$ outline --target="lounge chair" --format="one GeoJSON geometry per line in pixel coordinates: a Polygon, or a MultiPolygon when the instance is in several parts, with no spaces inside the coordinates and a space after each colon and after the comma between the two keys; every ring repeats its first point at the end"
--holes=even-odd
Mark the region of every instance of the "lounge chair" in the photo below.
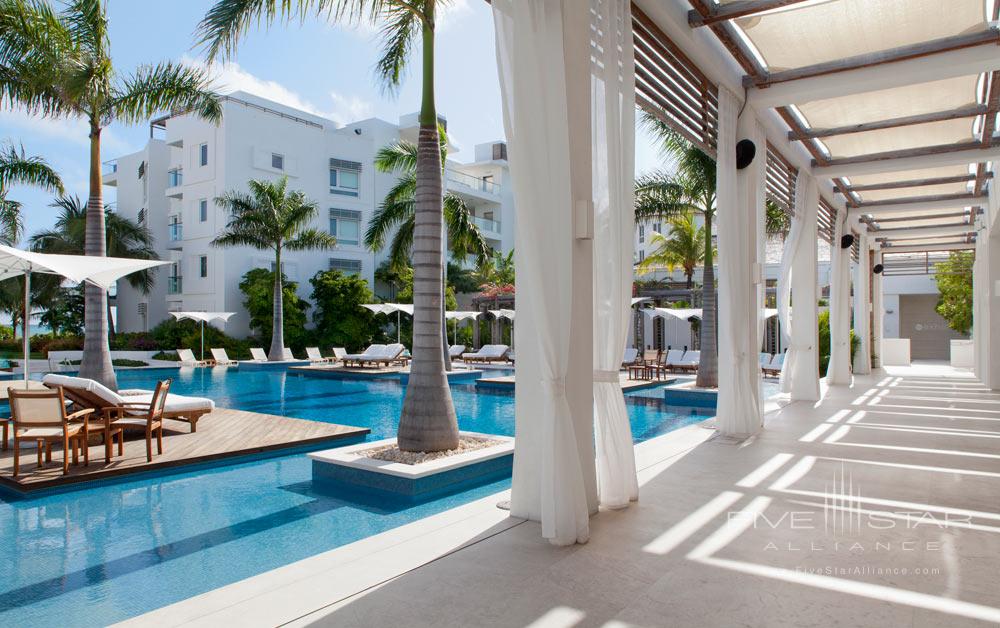
{"type": "Polygon", "coordinates": [[[508,354],[510,350],[507,345],[497,344],[499,345],[484,345],[476,352],[462,354],[462,358],[466,363],[477,362],[484,363],[508,361],[508,354]]]}
{"type": "Polygon", "coordinates": [[[291,361],[296,360],[292,352],[289,348],[285,347],[282,350],[282,361],[291,361]]]}
{"type": "Polygon", "coordinates": [[[87,439],[90,432],[88,416],[94,413],[93,408],[83,408],[67,416],[66,405],[62,389],[58,387],[52,390],[21,390],[11,387],[8,392],[14,428],[13,432],[13,478],[19,475],[20,442],[27,441],[37,443],[38,466],[42,467],[43,450],[47,461],[51,461],[51,450],[53,442],[62,442],[64,454],[63,459],[63,473],[68,474],[71,447],[74,464],[78,461],[77,447],[83,448],[85,464],[89,462],[87,439]]]}
{"type": "Polygon", "coordinates": [[[465,351],[467,345],[461,344],[457,344],[449,346],[449,357],[453,360],[460,358],[465,351]]]}
{"type": "Polygon", "coordinates": [[[319,347],[307,347],[306,349],[307,359],[312,363],[325,363],[335,361],[336,358],[322,356],[319,347]]]}
{"type": "Polygon", "coordinates": [[[663,359],[663,363],[668,370],[674,369],[678,364],[682,362],[685,352],[683,349],[668,349],[663,359]]]}
{"type": "Polygon", "coordinates": [[[672,369],[683,371],[697,371],[700,363],[700,351],[687,351],[679,361],[672,363],[668,363],[672,369]]]}
{"type": "Polygon", "coordinates": [[[622,368],[635,364],[639,358],[639,350],[633,347],[629,347],[624,350],[622,361],[622,368]]]}
{"type": "Polygon", "coordinates": [[[385,349],[386,345],[382,344],[373,344],[368,346],[363,353],[357,354],[345,354],[341,359],[345,366],[355,365],[356,366],[362,366],[360,360],[367,358],[376,358],[381,356],[385,349]]]}
{"type": "Polygon", "coordinates": [[[759,363],[762,368],[767,367],[773,358],[772,354],[764,352],[759,353],[759,363]]]}
{"type": "Polygon", "coordinates": [[[332,351],[334,355],[331,359],[332,362],[339,362],[343,363],[345,357],[348,355],[346,349],[342,347],[333,347],[332,351]]]}
{"type": "Polygon", "coordinates": [[[118,435],[118,456],[123,455],[125,429],[143,429],[145,434],[147,462],[152,462],[152,438],[155,433],[157,444],[157,454],[163,455],[163,441],[162,436],[164,411],[171,379],[158,382],[150,401],[130,402],[114,407],[104,408],[103,412],[106,429],[110,438],[105,438],[105,463],[110,464],[115,435],[118,435]]]}
{"type": "Polygon", "coordinates": [[[250,348],[251,356],[251,361],[256,362],[268,362],[268,357],[262,348],[250,348]]]}
{"type": "Polygon", "coordinates": [[[396,343],[385,345],[377,355],[360,356],[357,360],[359,366],[363,367],[369,364],[373,364],[377,367],[380,365],[387,367],[394,362],[399,362],[405,349],[404,345],[396,343]]]}
{"type": "Polygon", "coordinates": [[[211,353],[216,365],[222,366],[227,365],[235,365],[238,363],[234,360],[230,359],[225,348],[211,348],[211,353]]]}
{"type": "MultiPolygon", "coordinates": [[[[81,408],[92,408],[99,411],[107,407],[116,407],[134,403],[145,403],[148,407],[156,391],[137,389],[120,390],[116,393],[96,381],[84,378],[53,374],[47,374],[41,382],[49,388],[62,387],[65,397],[81,408]]],[[[163,417],[190,422],[192,432],[196,432],[196,423],[202,416],[211,412],[215,407],[214,401],[207,398],[168,394],[165,401],[163,417]]]]}
{"type": "Polygon", "coordinates": [[[765,376],[779,377],[781,373],[785,356],[784,352],[777,354],[775,354],[768,365],[762,367],[762,370],[765,376]]]}
{"type": "Polygon", "coordinates": [[[176,351],[182,365],[189,366],[207,366],[214,365],[214,360],[205,359],[205,360],[197,359],[194,355],[192,350],[188,349],[177,349],[176,351]]]}

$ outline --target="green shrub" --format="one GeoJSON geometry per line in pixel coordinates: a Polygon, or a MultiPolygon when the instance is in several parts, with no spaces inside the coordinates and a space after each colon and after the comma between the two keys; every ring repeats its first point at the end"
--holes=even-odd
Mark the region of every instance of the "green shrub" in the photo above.
{"type": "MultiPolygon", "coordinates": [[[[117,358],[112,360],[113,366],[120,367],[138,367],[149,366],[148,362],[137,360],[117,358]]],[[[82,360],[74,360],[67,362],[72,365],[79,365],[82,360]]]]}
{"type": "Polygon", "coordinates": [[[311,295],[315,308],[312,316],[315,327],[314,344],[324,347],[344,347],[351,351],[364,350],[380,332],[374,313],[360,305],[373,302],[373,295],[364,279],[354,275],[347,275],[337,270],[319,271],[310,279],[313,289],[311,295]]]}
{"type": "Polygon", "coordinates": [[[160,351],[152,356],[152,359],[156,360],[169,361],[180,361],[180,358],[176,351],[160,351]]]}

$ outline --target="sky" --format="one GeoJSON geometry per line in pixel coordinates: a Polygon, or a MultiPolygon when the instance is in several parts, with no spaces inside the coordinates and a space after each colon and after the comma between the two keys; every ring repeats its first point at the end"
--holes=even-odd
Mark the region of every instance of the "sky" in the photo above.
{"type": "MultiPolygon", "coordinates": [[[[242,90],[327,117],[341,124],[374,116],[396,123],[399,116],[420,109],[420,70],[415,65],[396,94],[386,93],[374,79],[373,69],[380,47],[377,27],[335,25],[311,19],[304,24],[295,23],[252,28],[228,63],[209,68],[220,93],[242,90]]],[[[446,116],[453,141],[464,150],[450,155],[459,161],[471,161],[473,145],[504,138],[491,9],[484,0],[454,0],[439,18],[437,37],[436,93],[438,112],[446,116]]],[[[168,60],[204,66],[204,51],[195,45],[195,27],[212,5],[213,0],[107,0],[112,59],[118,72],[129,73],[139,65],[168,60]]],[[[88,140],[86,126],[81,120],[42,120],[5,107],[0,113],[0,141],[23,145],[28,154],[44,157],[60,174],[69,193],[87,197],[88,140]]],[[[8,192],[8,198],[23,203],[26,235],[51,227],[57,212],[48,206],[52,199],[49,193],[17,186],[8,192]]],[[[149,137],[149,124],[129,126],[114,123],[102,133],[102,160],[107,160],[141,149],[149,137]]],[[[636,169],[638,174],[659,166],[660,160],[652,140],[640,130],[636,138],[636,169]]],[[[105,188],[106,202],[114,201],[114,188],[105,188]]]]}

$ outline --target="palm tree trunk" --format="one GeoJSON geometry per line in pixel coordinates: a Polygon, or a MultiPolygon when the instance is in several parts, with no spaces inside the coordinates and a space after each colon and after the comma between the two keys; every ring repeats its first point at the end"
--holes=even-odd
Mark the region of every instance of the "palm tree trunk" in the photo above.
{"type": "Polygon", "coordinates": [[[423,89],[416,170],[415,219],[413,248],[414,290],[413,340],[411,370],[399,426],[397,440],[399,448],[406,451],[439,451],[457,448],[459,441],[457,420],[444,367],[442,329],[444,300],[443,271],[443,208],[442,169],[434,94],[434,0],[424,0],[427,21],[423,25],[423,89]]]}
{"type": "MultiPolygon", "coordinates": [[[[85,333],[83,353],[78,376],[92,379],[113,390],[117,390],[117,382],[111,359],[108,334],[107,293],[100,287],[87,283],[85,287],[85,333]]],[[[89,193],[87,211],[85,241],[85,255],[105,257],[106,249],[105,217],[102,190],[100,137],[102,129],[92,121],[90,134],[89,193]]]]}
{"type": "Polygon", "coordinates": [[[716,327],[717,313],[717,306],[714,277],[712,235],[712,213],[709,207],[704,213],[706,246],[703,279],[703,311],[700,332],[700,361],[695,384],[700,387],[718,387],[718,361],[716,327]]]}
{"type": "Polygon", "coordinates": [[[272,322],[272,336],[271,343],[268,354],[269,361],[280,361],[283,357],[284,340],[283,331],[283,274],[281,264],[281,249],[276,249],[275,263],[273,297],[272,322]]]}

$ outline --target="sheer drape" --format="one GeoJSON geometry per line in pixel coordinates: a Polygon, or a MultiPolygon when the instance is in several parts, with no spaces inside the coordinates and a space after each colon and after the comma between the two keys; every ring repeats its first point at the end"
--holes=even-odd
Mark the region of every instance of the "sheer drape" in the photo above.
{"type": "Polygon", "coordinates": [[[827,374],[827,383],[832,384],[850,384],[851,377],[849,331],[850,327],[850,263],[851,249],[841,249],[840,244],[841,237],[848,232],[846,210],[840,210],[837,216],[834,239],[832,246],[830,307],[831,353],[827,374]]]}
{"type": "Polygon", "coordinates": [[[591,0],[593,21],[592,82],[594,229],[593,253],[594,333],[594,393],[598,489],[601,506],[620,509],[639,497],[631,429],[619,378],[619,371],[628,332],[632,281],[634,217],[634,68],[629,0],[591,0]]]}
{"type": "MultiPolygon", "coordinates": [[[[516,442],[511,509],[512,516],[541,520],[543,536],[558,545],[587,541],[589,512],[576,433],[566,395],[572,297],[572,255],[575,200],[571,190],[572,162],[581,158],[571,153],[567,95],[568,76],[589,75],[569,68],[571,64],[590,63],[585,45],[580,51],[566,51],[564,37],[564,11],[573,11],[558,0],[493,0],[497,55],[514,199],[519,210],[516,231],[518,315],[517,333],[516,442]]],[[[567,39],[580,39],[579,32],[567,39]]]]}
{"type": "Polygon", "coordinates": [[[853,371],[858,374],[870,374],[870,258],[866,231],[862,229],[859,245],[859,260],[855,267],[854,298],[854,327],[855,335],[859,341],[853,362],[853,371]]]}
{"type": "Polygon", "coordinates": [[[780,379],[781,391],[790,394],[792,400],[814,401],[819,399],[818,359],[817,296],[817,224],[818,190],[815,178],[800,169],[795,188],[795,212],[783,253],[777,296],[778,313],[787,348],[780,379]],[[792,298],[795,304],[794,310],[790,306],[792,298]]]}
{"type": "Polygon", "coordinates": [[[735,95],[723,87],[719,87],[719,121],[717,155],[717,210],[719,265],[719,389],[717,407],[717,426],[723,434],[738,436],[752,434],[758,431],[763,421],[760,388],[761,376],[758,357],[760,347],[758,294],[761,266],[757,259],[759,234],[758,204],[763,202],[758,188],[764,184],[766,149],[763,129],[750,110],[745,111],[741,123],[737,119],[740,104],[735,95]],[[736,167],[736,143],[738,138],[750,139],[756,144],[756,157],[748,167],[738,171],[736,167]]]}

